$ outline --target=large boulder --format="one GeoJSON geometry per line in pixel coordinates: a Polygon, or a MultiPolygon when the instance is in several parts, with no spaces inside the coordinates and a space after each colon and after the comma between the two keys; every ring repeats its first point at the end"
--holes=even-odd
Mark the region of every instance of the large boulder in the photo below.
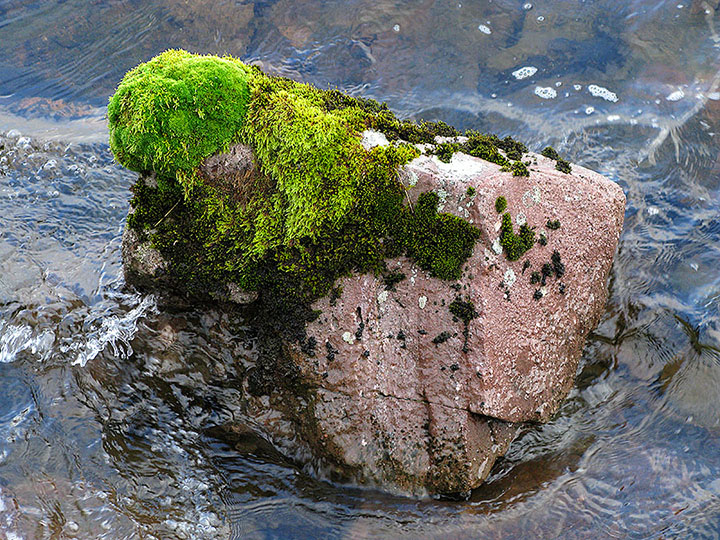
{"type": "MultiPolygon", "coordinates": [[[[493,163],[458,152],[446,163],[434,156],[422,155],[403,167],[399,175],[407,190],[407,205],[417,205],[419,194],[433,191],[440,196],[440,210],[468,220],[480,229],[481,235],[457,282],[435,278],[404,256],[388,261],[389,275],[361,274],[339,279],[333,294],[315,301],[310,308],[320,315],[304,325],[304,331],[291,337],[276,328],[271,333],[281,341],[270,353],[274,358],[257,368],[271,384],[259,385],[250,393],[270,395],[269,403],[294,421],[313,452],[345,476],[352,476],[359,481],[405,492],[457,493],[470,491],[486,478],[496,458],[503,455],[523,421],[546,421],[557,409],[572,385],[586,335],[597,325],[607,297],[606,284],[623,221],[625,198],[620,187],[596,173],[573,164],[571,175],[557,170],[555,159],[526,153],[530,176],[516,176],[493,163]],[[537,242],[517,260],[509,261],[502,247],[503,217],[508,212],[517,231],[522,224],[534,229],[537,242]],[[501,210],[498,196],[505,199],[507,208],[501,210]]],[[[135,283],[163,285],[166,266],[158,252],[126,230],[123,254],[127,271],[135,283]]],[[[203,166],[205,174],[227,179],[247,174],[252,167],[252,151],[246,147],[234,147],[227,153],[210,158],[203,166]]],[[[256,294],[244,294],[228,282],[221,300],[243,304],[256,300],[256,294]]],[[[380,135],[365,133],[370,145],[385,142],[380,135]]]]}
{"type": "Polygon", "coordinates": [[[222,309],[242,310],[257,330],[258,356],[253,366],[244,366],[242,381],[246,403],[264,422],[267,435],[279,439],[292,424],[299,448],[332,475],[409,493],[466,493],[485,479],[496,458],[504,453],[522,423],[549,419],[569,391],[586,335],[597,324],[606,299],[606,283],[623,220],[624,196],[619,186],[584,168],[570,165],[549,147],[537,156],[516,140],[469,131],[464,136],[443,122],[415,123],[397,119],[386,105],[269,76],[236,60],[168,51],[127,73],[108,105],[111,150],[122,164],[139,172],[122,249],[127,281],[139,288],[161,292],[168,301],[191,307],[200,302],[220,302],[222,309]]]}

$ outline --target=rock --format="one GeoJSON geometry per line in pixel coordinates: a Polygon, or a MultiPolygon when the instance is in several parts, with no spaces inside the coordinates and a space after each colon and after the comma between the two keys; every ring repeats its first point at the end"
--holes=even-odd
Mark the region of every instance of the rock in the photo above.
{"type": "Polygon", "coordinates": [[[423,155],[405,167],[403,178],[415,184],[408,192],[414,204],[419,193],[429,190],[443,193],[444,209],[474,222],[483,233],[459,281],[450,283],[432,277],[404,257],[389,262],[390,269],[408,276],[389,290],[381,278],[365,274],[341,279],[342,296],[333,301],[326,297],[312,304],[322,315],[306,326],[307,334],[320,344],[314,356],[304,353],[300,344],[287,344],[292,358],[302,373],[301,377],[320,389],[314,416],[323,435],[336,446],[341,461],[363,468],[366,477],[384,485],[403,475],[410,487],[424,486],[434,492],[464,492],[482,483],[496,457],[503,454],[517,429],[517,422],[546,421],[557,409],[571,387],[587,333],[597,325],[606,301],[606,282],[622,225],[625,199],[620,187],[597,174],[574,164],[572,176],[557,172],[551,160],[534,154],[530,177],[513,177],[494,164],[456,153],[449,165],[423,155]],[[502,221],[494,206],[497,196],[504,195],[515,223],[524,221],[547,235],[547,246],[535,246],[514,263],[492,251],[502,221]],[[559,253],[565,273],[546,277],[545,285],[531,283],[532,273],[551,263],[554,252],[559,253]],[[451,313],[450,306],[456,300],[473,303],[478,315],[466,324],[451,313]],[[546,229],[547,221],[559,220],[560,229],[546,229]],[[475,187],[475,195],[467,196],[468,187],[475,187]]]}
{"type": "MultiPolygon", "coordinates": [[[[483,232],[458,282],[436,279],[404,256],[388,261],[389,270],[407,277],[389,287],[381,276],[362,274],[340,279],[341,296],[321,298],[310,307],[322,314],[306,325],[304,341],[283,340],[281,346],[305,388],[311,388],[307,407],[284,411],[305,427],[315,452],[356,480],[407,492],[464,493],[483,482],[496,458],[504,453],[522,421],[547,421],[570,390],[587,333],[597,325],[606,301],[606,283],[623,220],[624,196],[620,187],[596,173],[573,164],[573,175],[557,172],[554,160],[530,153],[530,177],[515,177],[497,165],[457,152],[448,164],[427,155],[415,159],[400,172],[408,191],[408,204],[416,204],[419,194],[430,190],[440,194],[442,209],[472,222],[483,232]],[[498,196],[504,196],[515,227],[526,223],[548,239],[545,245],[537,244],[515,262],[492,250],[498,244],[502,218],[494,206],[498,196]],[[478,315],[464,322],[450,311],[454,301],[473,308],[478,315]],[[533,273],[553,264],[553,253],[559,254],[559,265],[539,283],[532,283],[533,273]],[[556,220],[561,225],[555,230],[546,227],[556,220]]],[[[251,172],[252,153],[248,147],[233,147],[226,155],[213,157],[201,168],[211,183],[251,172]]],[[[129,242],[133,232],[127,231],[123,251],[126,271],[136,277],[145,272],[144,283],[156,278],[164,266],[156,250],[129,242]]],[[[258,297],[230,283],[224,299],[247,303],[258,297]]],[[[275,393],[285,394],[297,391],[276,381],[275,393]]]]}
{"type": "Polygon", "coordinates": [[[538,156],[513,139],[470,133],[463,137],[446,124],[400,122],[384,105],[269,77],[236,61],[170,51],[129,73],[109,103],[111,149],[123,164],[141,173],[122,247],[127,280],[138,287],[168,293],[183,306],[205,301],[240,304],[257,332],[258,358],[243,376],[244,396],[265,422],[269,438],[279,426],[293,425],[304,461],[309,452],[331,476],[406,493],[467,493],[486,478],[496,458],[504,453],[523,422],[549,420],[571,388],[586,335],[597,325],[607,297],[606,283],[622,226],[625,198],[618,185],[589,170],[569,164],[548,147],[538,156]],[[231,99],[214,85],[198,86],[203,110],[179,94],[182,112],[191,120],[183,131],[165,129],[177,110],[166,100],[151,99],[167,77],[190,86],[204,69],[225,81],[231,99]],[[154,106],[150,110],[134,105],[138,91],[154,106]]]}

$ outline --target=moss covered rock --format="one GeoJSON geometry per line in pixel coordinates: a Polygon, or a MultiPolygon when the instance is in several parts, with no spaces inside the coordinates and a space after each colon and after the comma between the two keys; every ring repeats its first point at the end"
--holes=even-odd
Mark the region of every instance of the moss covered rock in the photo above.
{"type": "MultiPolygon", "coordinates": [[[[221,282],[232,282],[246,290],[269,290],[276,296],[308,301],[326,294],[338,277],[357,271],[384,272],[386,258],[406,252],[437,277],[456,280],[479,235],[475,227],[454,215],[438,213],[431,196],[418,212],[405,205],[405,187],[398,180],[398,169],[421,153],[407,141],[369,149],[362,146],[362,132],[371,127],[383,129],[392,140],[402,136],[413,141],[434,141],[436,134],[458,133],[442,123],[415,124],[397,120],[385,105],[267,75],[232,58],[200,56],[172,49],[128,72],[110,101],[108,112],[111,148],[117,160],[127,168],[155,176],[157,187],[149,190],[143,182],[134,185],[133,213],[127,224],[144,240],[148,241],[168,260],[169,270],[190,294],[199,295],[221,282]],[[202,162],[238,144],[246,145],[253,153],[253,171],[228,191],[202,173],[202,162]]],[[[487,142],[484,151],[498,151],[487,142]]]]}

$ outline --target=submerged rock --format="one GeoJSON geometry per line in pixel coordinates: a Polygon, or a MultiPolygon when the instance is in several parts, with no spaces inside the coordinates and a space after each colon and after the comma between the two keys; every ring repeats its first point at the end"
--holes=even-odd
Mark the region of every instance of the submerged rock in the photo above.
{"type": "MultiPolygon", "coordinates": [[[[248,77],[249,110],[258,126],[243,125],[239,143],[221,145],[213,155],[193,154],[189,168],[174,172],[155,152],[144,157],[133,147],[119,148],[130,129],[116,131],[113,150],[143,173],[135,189],[134,210],[123,240],[123,258],[128,281],[141,288],[164,291],[183,303],[212,300],[247,305],[259,333],[260,357],[243,382],[247,394],[293,422],[304,444],[339,477],[408,493],[466,493],[486,479],[496,458],[505,452],[522,422],[545,421],[556,411],[572,385],[586,335],[597,324],[607,298],[606,283],[623,221],[625,197],[617,185],[594,172],[563,161],[553,150],[537,156],[515,141],[471,133],[462,138],[448,126],[399,123],[382,105],[349,100],[342,115],[352,128],[335,119],[316,120],[344,99],[304,87],[297,96],[326,104],[303,115],[342,133],[329,142],[346,145],[344,151],[326,151],[327,140],[315,134],[300,142],[302,154],[272,139],[284,132],[262,118],[262,91],[276,92],[286,107],[291,80],[273,88],[257,73],[232,71],[233,76],[248,77]],[[324,174],[334,163],[314,158],[314,150],[335,160],[348,155],[364,170],[324,174]],[[269,248],[257,243],[269,234],[269,248]],[[206,263],[221,271],[204,273],[206,263]],[[267,151],[278,144],[281,154],[267,151]]],[[[121,110],[110,120],[118,122],[131,115],[121,110]]],[[[154,133],[153,144],[160,148],[163,134],[154,133]]],[[[212,129],[222,132],[217,113],[212,129]]]]}

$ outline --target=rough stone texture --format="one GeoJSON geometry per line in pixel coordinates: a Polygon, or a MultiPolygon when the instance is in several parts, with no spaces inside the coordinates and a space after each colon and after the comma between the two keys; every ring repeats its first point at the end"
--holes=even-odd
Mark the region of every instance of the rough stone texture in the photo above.
{"type": "Polygon", "coordinates": [[[343,451],[342,460],[362,468],[365,478],[384,484],[404,473],[402,488],[424,486],[433,492],[464,492],[482,483],[496,457],[504,453],[520,422],[548,420],[571,388],[586,335],[597,324],[606,300],[606,281],[623,222],[625,198],[620,187],[597,174],[574,164],[572,176],[556,171],[554,161],[533,154],[530,177],[514,177],[493,164],[457,153],[448,165],[425,155],[408,164],[402,176],[413,204],[420,193],[433,189],[440,194],[444,210],[470,220],[483,232],[459,282],[445,282],[431,277],[404,257],[389,262],[389,267],[408,276],[388,291],[382,279],[368,274],[341,279],[342,295],[338,300],[321,299],[312,306],[323,314],[307,326],[307,334],[318,342],[316,354],[309,355],[297,344],[289,344],[290,352],[304,379],[322,388],[314,414],[322,433],[343,451]],[[497,196],[505,195],[517,231],[523,220],[547,236],[547,246],[536,245],[514,263],[492,249],[499,236],[501,217],[494,208],[497,196]],[[562,278],[548,277],[545,287],[530,283],[531,273],[551,261],[552,253],[557,250],[566,269],[562,278]],[[448,306],[457,298],[472,301],[479,316],[469,322],[466,348],[463,322],[453,318],[448,306]],[[546,221],[558,219],[562,226],[557,230],[546,229],[546,221]],[[544,294],[540,299],[533,298],[539,288],[544,294]],[[441,332],[451,336],[442,343],[441,332]],[[468,186],[477,191],[468,197],[468,186]]]}
{"type": "MultiPolygon", "coordinates": [[[[400,178],[408,188],[408,204],[414,204],[421,193],[434,190],[441,198],[441,210],[466,218],[482,232],[458,282],[437,280],[403,257],[387,262],[390,269],[407,275],[389,291],[380,276],[357,275],[339,280],[341,297],[320,299],[311,306],[323,314],[306,326],[307,337],[302,343],[283,342],[283,353],[308,394],[302,398],[303,411],[293,417],[315,453],[346,473],[350,471],[359,481],[411,493],[467,492],[484,481],[495,459],[504,453],[522,422],[548,420],[571,388],[586,335],[598,324],[607,297],[606,283],[623,222],[625,196],[617,185],[594,172],[575,165],[571,176],[555,170],[555,161],[530,153],[530,177],[514,177],[495,164],[457,153],[448,164],[424,155],[405,166],[400,178]],[[548,237],[546,246],[538,243],[516,262],[508,261],[498,244],[502,216],[495,211],[495,199],[504,195],[516,231],[523,222],[548,237]],[[565,267],[562,277],[548,276],[545,285],[531,283],[531,272],[539,272],[557,250],[565,267]],[[456,299],[473,302],[478,315],[467,325],[453,317],[448,307],[456,299]],[[547,220],[560,220],[557,231],[546,228],[547,220]]],[[[239,176],[252,173],[246,149],[234,148],[229,155],[210,160],[202,171],[209,176],[236,166],[239,176]]],[[[137,273],[138,259],[151,269],[157,267],[155,257],[124,248],[125,267],[137,273]]],[[[370,146],[385,142],[367,135],[364,141],[370,146]]],[[[278,380],[278,393],[288,392],[278,380]]]]}

